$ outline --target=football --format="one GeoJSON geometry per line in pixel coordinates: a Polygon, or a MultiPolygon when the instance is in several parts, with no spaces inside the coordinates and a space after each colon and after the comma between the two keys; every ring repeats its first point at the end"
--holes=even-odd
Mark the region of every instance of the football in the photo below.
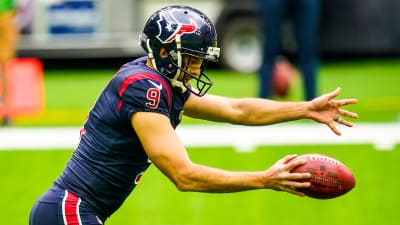
{"type": "Polygon", "coordinates": [[[320,154],[307,154],[297,157],[295,160],[303,159],[307,161],[307,163],[301,166],[295,168],[290,172],[295,173],[304,173],[306,172],[311,174],[311,178],[304,181],[311,182],[311,187],[299,190],[304,193],[308,196],[313,198],[322,199],[328,199],[337,197],[343,195],[348,192],[355,187],[355,179],[352,173],[347,166],[342,163],[338,160],[329,156],[320,154]]]}
{"type": "Polygon", "coordinates": [[[272,92],[277,96],[282,97],[286,97],[290,88],[290,86],[294,76],[294,69],[290,62],[284,58],[283,57],[276,60],[273,70],[272,88],[272,92]]]}

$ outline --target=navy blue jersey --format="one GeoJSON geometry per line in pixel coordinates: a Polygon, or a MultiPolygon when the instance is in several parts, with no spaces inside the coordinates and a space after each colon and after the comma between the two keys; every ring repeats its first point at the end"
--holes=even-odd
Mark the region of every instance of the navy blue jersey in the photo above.
{"type": "Polygon", "coordinates": [[[94,207],[101,217],[106,218],[117,210],[135,187],[142,174],[151,164],[131,124],[131,115],[136,112],[154,112],[164,114],[170,118],[171,124],[174,128],[179,124],[183,113],[184,104],[189,97],[190,91],[182,93],[173,89],[165,78],[145,65],[147,56],[123,65],[102,92],[90,112],[81,132],[81,141],[68,162],[61,176],[55,180],[55,183],[77,195],[94,207]]]}

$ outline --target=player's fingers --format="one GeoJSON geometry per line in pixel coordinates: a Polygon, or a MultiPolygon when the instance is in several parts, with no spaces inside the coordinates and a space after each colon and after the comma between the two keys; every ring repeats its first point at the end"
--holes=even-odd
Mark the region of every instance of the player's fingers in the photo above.
{"type": "Polygon", "coordinates": [[[281,189],[281,191],[285,191],[289,193],[297,195],[303,197],[305,196],[305,194],[299,191],[294,187],[290,186],[283,186],[282,184],[281,189]]]}
{"type": "Polygon", "coordinates": [[[295,160],[287,164],[286,163],[286,167],[285,169],[289,171],[290,171],[299,166],[303,165],[307,163],[307,161],[303,159],[299,160],[295,160]]]}
{"type": "Polygon", "coordinates": [[[334,122],[329,122],[331,123],[327,123],[327,124],[334,133],[340,136],[341,134],[334,124],[332,123],[334,122]]]}
{"type": "Polygon", "coordinates": [[[358,114],[351,112],[348,111],[343,109],[339,109],[338,111],[340,115],[353,118],[358,118],[358,114]]]}
{"type": "Polygon", "coordinates": [[[330,100],[331,99],[332,99],[339,95],[339,94],[341,90],[341,89],[339,86],[336,90],[328,94],[330,100]]]}
{"type": "Polygon", "coordinates": [[[287,155],[283,158],[280,160],[279,161],[284,164],[286,164],[292,160],[293,159],[297,157],[297,154],[293,154],[295,155],[287,155]]]}
{"type": "Polygon", "coordinates": [[[347,126],[349,127],[353,127],[354,125],[354,124],[350,122],[345,120],[346,119],[340,118],[337,120],[337,122],[347,126]]]}
{"type": "Polygon", "coordinates": [[[289,180],[298,180],[311,178],[311,174],[309,173],[289,173],[285,178],[289,180]]]}
{"type": "Polygon", "coordinates": [[[356,99],[341,99],[343,100],[339,100],[335,101],[339,107],[351,104],[355,104],[359,101],[356,99]]]}
{"type": "Polygon", "coordinates": [[[292,187],[297,188],[307,188],[311,186],[311,183],[309,182],[299,182],[287,180],[283,181],[280,183],[284,186],[292,187]]]}

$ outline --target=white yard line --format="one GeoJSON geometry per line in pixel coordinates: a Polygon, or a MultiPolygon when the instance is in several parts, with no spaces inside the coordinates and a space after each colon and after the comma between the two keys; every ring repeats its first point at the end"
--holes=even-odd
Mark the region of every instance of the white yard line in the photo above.
{"type": "MultiPolygon", "coordinates": [[[[268,126],[254,127],[227,125],[189,125],[177,127],[177,132],[184,144],[191,147],[216,146],[232,146],[239,151],[244,152],[252,151],[258,146],[294,145],[355,144],[372,144],[378,150],[392,150],[396,144],[400,143],[400,123],[357,123],[355,127],[349,128],[338,125],[338,127],[342,133],[342,136],[336,136],[327,126],[313,123],[291,123],[268,126]]],[[[41,128],[0,128],[0,150],[37,150],[68,149],[75,148],[79,141],[79,127],[45,127],[41,128]]]]}

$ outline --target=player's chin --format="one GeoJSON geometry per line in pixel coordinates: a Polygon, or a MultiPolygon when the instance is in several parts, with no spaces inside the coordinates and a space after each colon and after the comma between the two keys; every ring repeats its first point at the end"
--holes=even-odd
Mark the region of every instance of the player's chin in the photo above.
{"type": "Polygon", "coordinates": [[[190,83],[191,77],[187,76],[186,76],[183,81],[186,85],[189,85],[190,83]]]}

